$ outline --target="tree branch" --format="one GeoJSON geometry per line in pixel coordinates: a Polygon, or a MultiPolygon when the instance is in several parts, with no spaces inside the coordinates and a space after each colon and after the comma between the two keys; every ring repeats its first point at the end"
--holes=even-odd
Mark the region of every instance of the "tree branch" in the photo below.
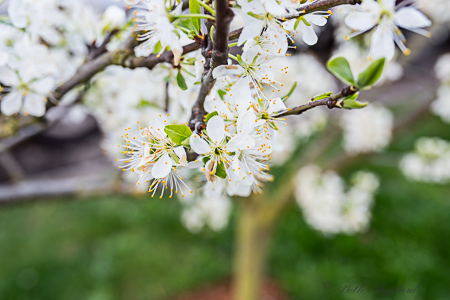
{"type": "Polygon", "coordinates": [[[299,115],[306,111],[319,106],[326,106],[330,109],[337,108],[341,108],[336,103],[341,99],[354,94],[358,91],[355,87],[351,86],[345,86],[340,92],[335,94],[330,97],[321,100],[313,101],[314,98],[310,99],[312,100],[306,104],[298,106],[280,113],[273,116],[276,117],[281,117],[291,115],[299,115]]]}
{"type": "Polygon", "coordinates": [[[361,4],[362,0],[320,0],[306,5],[298,9],[296,9],[300,12],[286,17],[284,19],[288,20],[289,19],[294,19],[305,15],[313,12],[325,10],[341,5],[346,5],[344,4],[352,5],[361,4]]]}
{"type": "Polygon", "coordinates": [[[212,74],[214,68],[218,66],[227,64],[228,57],[229,27],[234,15],[229,6],[228,0],[216,0],[216,24],[213,41],[208,36],[208,43],[202,54],[205,56],[207,64],[206,63],[205,70],[206,74],[202,77],[202,82],[197,99],[192,109],[191,117],[189,123],[189,127],[195,132],[200,132],[204,126],[204,117],[206,113],[204,109],[204,104],[206,96],[209,94],[215,82],[215,80],[212,74]],[[208,66],[208,58],[212,42],[212,46],[211,59],[208,66]]]}

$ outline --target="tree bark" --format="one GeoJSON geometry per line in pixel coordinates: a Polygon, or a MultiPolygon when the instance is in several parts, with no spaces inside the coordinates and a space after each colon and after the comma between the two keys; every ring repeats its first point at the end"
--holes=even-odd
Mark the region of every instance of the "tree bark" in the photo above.
{"type": "Polygon", "coordinates": [[[266,262],[272,235],[272,223],[271,218],[267,218],[268,207],[261,197],[252,197],[249,199],[240,199],[240,206],[238,220],[234,264],[234,282],[233,286],[234,300],[260,300],[262,296],[262,286],[266,271],[266,262]]]}

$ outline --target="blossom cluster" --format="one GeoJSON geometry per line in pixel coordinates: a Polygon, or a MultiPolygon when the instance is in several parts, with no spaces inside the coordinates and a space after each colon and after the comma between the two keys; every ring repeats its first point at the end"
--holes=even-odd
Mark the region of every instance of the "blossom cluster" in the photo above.
{"type": "Polygon", "coordinates": [[[374,174],[364,171],[353,174],[350,186],[346,185],[344,181],[339,175],[332,171],[323,171],[318,166],[309,165],[301,169],[298,173],[295,179],[296,189],[296,199],[305,217],[306,222],[314,228],[326,234],[336,234],[341,233],[352,234],[365,231],[369,225],[371,207],[373,203],[373,196],[379,185],[379,180],[374,174]]]}
{"type": "Polygon", "coordinates": [[[432,137],[422,137],[416,141],[414,152],[406,154],[402,159],[400,163],[400,167],[404,174],[409,178],[416,181],[439,184],[445,184],[450,182],[450,142],[447,141],[440,138],[432,137]]]}
{"type": "Polygon", "coordinates": [[[125,25],[126,19],[125,12],[117,6],[108,7],[103,15],[79,1],[61,0],[44,0],[40,1],[24,0],[11,0],[8,9],[9,21],[0,23],[0,92],[4,94],[1,104],[1,112],[5,115],[12,115],[18,113],[40,117],[45,114],[47,101],[55,102],[60,99],[54,99],[53,92],[57,86],[70,78],[83,61],[88,51],[88,45],[101,44],[107,32],[115,28],[121,28],[125,25]]]}
{"type": "MultiPolygon", "coordinates": [[[[179,195],[185,209],[182,220],[193,233],[206,225],[218,230],[227,224],[231,196],[247,197],[254,193],[262,193],[262,186],[274,178],[269,172],[272,165],[288,163],[300,139],[303,143],[326,126],[328,116],[325,110],[312,110],[307,114],[287,120],[284,115],[294,106],[304,105],[327,96],[342,87],[326,70],[318,57],[310,53],[296,53],[316,44],[329,19],[335,17],[343,25],[335,32],[348,40],[364,32],[370,41],[364,48],[343,38],[334,55],[347,56],[353,70],[363,74],[366,67],[387,58],[385,72],[374,72],[362,86],[360,79],[336,77],[358,91],[343,100],[357,105],[342,108],[362,108],[356,100],[359,90],[368,89],[380,80],[398,80],[404,72],[394,59],[396,43],[404,54],[409,54],[401,28],[427,36],[425,29],[432,23],[410,1],[378,0],[364,0],[361,5],[348,5],[335,10],[309,11],[308,6],[320,1],[237,0],[228,2],[235,16],[231,28],[241,28],[239,37],[229,43],[229,58],[226,64],[213,67],[202,46],[209,42],[213,43],[216,14],[214,1],[191,0],[187,9],[185,1],[163,0],[124,0],[106,9],[102,14],[86,2],[67,0],[10,0],[6,21],[0,23],[0,80],[1,112],[5,115],[21,114],[42,117],[49,106],[65,105],[71,108],[64,121],[81,122],[89,113],[95,117],[105,136],[102,145],[109,155],[116,158],[126,179],[137,182],[136,189],[158,197],[179,195]],[[72,78],[88,63],[95,59],[96,50],[104,48],[102,53],[113,53],[130,35],[137,39],[127,53],[131,52],[134,59],[172,55],[171,62],[165,60],[148,68],[129,69],[120,59],[112,59],[116,65],[103,66],[96,75],[71,90],[60,100],[57,96],[59,87],[72,78]],[[193,128],[189,122],[204,77],[209,71],[215,83],[202,102],[203,120],[193,128]],[[199,44],[198,50],[186,51],[186,45],[199,44]]],[[[344,149],[350,153],[381,151],[390,143],[393,117],[389,110],[378,105],[360,111],[344,113],[341,123],[344,134],[344,149]]],[[[351,232],[358,231],[365,226],[361,216],[368,216],[367,210],[374,188],[365,189],[356,184],[350,190],[339,197],[360,203],[349,224],[338,227],[340,231],[351,232]]],[[[317,179],[316,169],[306,168],[317,179]]]]}

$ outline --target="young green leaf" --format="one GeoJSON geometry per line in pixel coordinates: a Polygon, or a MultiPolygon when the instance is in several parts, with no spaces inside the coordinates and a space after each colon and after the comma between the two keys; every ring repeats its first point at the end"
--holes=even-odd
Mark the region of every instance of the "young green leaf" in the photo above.
{"type": "Polygon", "coordinates": [[[349,63],[344,57],[338,57],[328,61],[327,66],[329,72],[336,76],[339,79],[344,82],[348,84],[354,85],[355,84],[354,77],[351,70],[349,63]]]}
{"type": "Polygon", "coordinates": [[[385,62],[385,58],[381,58],[372,63],[367,69],[360,74],[359,74],[356,85],[359,89],[363,89],[371,86],[377,82],[381,75],[382,74],[385,62]]]}
{"type": "Polygon", "coordinates": [[[218,113],[219,112],[215,111],[211,113],[207,115],[206,114],[205,123],[208,123],[209,119],[213,117],[218,115],[218,113]]]}
{"type": "Polygon", "coordinates": [[[185,80],[180,71],[179,69],[176,77],[178,86],[183,90],[186,90],[187,88],[187,86],[185,80]]]}
{"type": "MultiPolygon", "coordinates": [[[[189,9],[191,14],[201,14],[201,10],[200,5],[196,0],[189,0],[189,9]]],[[[200,18],[191,18],[192,22],[198,35],[200,28],[200,22],[201,22],[200,18]]]]}
{"type": "Polygon", "coordinates": [[[359,94],[360,93],[356,93],[354,94],[349,96],[340,101],[338,102],[340,102],[338,106],[339,106],[345,109],[359,109],[363,108],[367,106],[367,103],[364,103],[356,100],[359,94]]]}
{"type": "Polygon", "coordinates": [[[328,98],[332,96],[332,92],[326,92],[324,93],[323,93],[312,98],[311,98],[310,102],[316,101],[328,98]]]}
{"type": "Polygon", "coordinates": [[[182,145],[183,142],[190,137],[192,133],[190,129],[190,128],[185,125],[169,125],[165,126],[164,130],[168,136],[172,139],[172,141],[178,145],[182,145]]]}
{"type": "Polygon", "coordinates": [[[342,106],[345,109],[360,109],[365,107],[369,104],[362,102],[361,102],[357,100],[347,99],[346,101],[344,98],[342,106]]]}

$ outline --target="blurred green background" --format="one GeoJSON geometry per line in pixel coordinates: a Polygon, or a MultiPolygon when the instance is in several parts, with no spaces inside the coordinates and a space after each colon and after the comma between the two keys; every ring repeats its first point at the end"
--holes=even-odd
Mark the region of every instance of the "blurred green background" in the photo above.
{"type": "MultiPolygon", "coordinates": [[[[234,215],[227,230],[217,233],[206,231],[194,236],[182,226],[179,218],[181,207],[174,199],[156,199],[142,196],[105,195],[95,197],[63,199],[5,207],[0,210],[0,299],[83,299],[96,300],[119,299],[172,299],[179,294],[230,278],[232,269],[233,229],[234,215]]],[[[270,255],[269,276],[275,280],[291,299],[449,299],[450,295],[450,209],[450,186],[438,186],[408,182],[398,169],[385,162],[386,154],[356,167],[369,169],[380,175],[381,186],[376,197],[370,231],[361,235],[327,237],[306,225],[297,207],[292,205],[278,224],[270,255]],[[375,293],[353,294],[340,293],[342,281],[371,286],[384,282],[389,286],[419,287],[414,294],[379,295],[375,293]],[[324,289],[324,282],[330,282],[330,289],[324,289]]],[[[415,136],[435,130],[438,120],[429,121],[416,132],[404,135],[402,139],[395,141],[390,149],[391,153],[412,147],[415,136]]],[[[442,132],[443,137],[449,133],[442,132]]]]}

